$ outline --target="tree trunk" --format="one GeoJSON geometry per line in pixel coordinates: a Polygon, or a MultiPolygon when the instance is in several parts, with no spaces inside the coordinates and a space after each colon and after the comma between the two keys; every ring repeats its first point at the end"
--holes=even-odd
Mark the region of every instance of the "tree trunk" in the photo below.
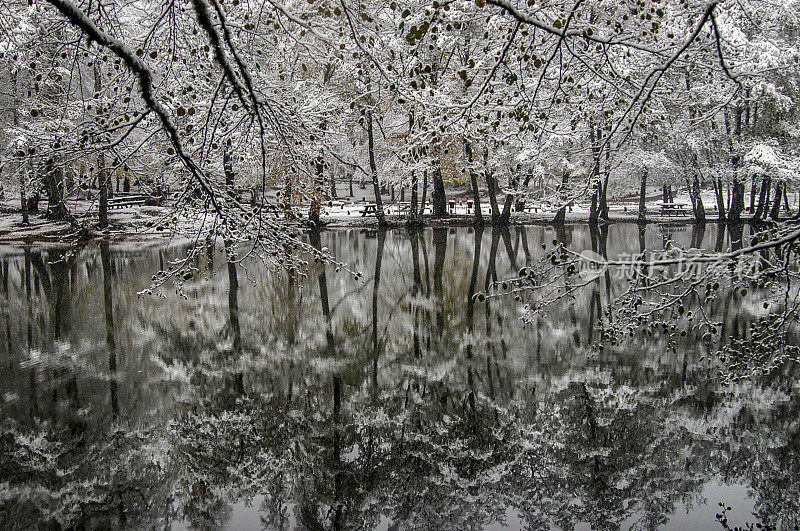
{"type": "Polygon", "coordinates": [[[755,206],[755,200],[757,185],[757,180],[756,175],[753,175],[751,180],[750,199],[749,209],[748,209],[751,214],[754,212],[755,206]]]}
{"type": "Polygon", "coordinates": [[[473,154],[471,145],[469,140],[464,139],[465,150],[469,166],[469,173],[474,205],[474,223],[477,225],[483,225],[484,222],[481,209],[481,200],[479,191],[477,174],[474,170],[473,165],[473,154]]]}
{"type": "Polygon", "coordinates": [[[372,110],[366,112],[366,117],[368,125],[368,145],[370,169],[375,197],[376,207],[376,216],[380,227],[388,225],[383,211],[382,198],[380,192],[380,185],[378,177],[375,156],[372,110]]]}
{"type": "Polygon", "coordinates": [[[775,187],[775,194],[773,203],[772,208],[770,214],[770,219],[777,221],[779,220],[781,204],[783,198],[782,187],[782,183],[779,181],[777,181],[775,187]]]}
{"type": "Polygon", "coordinates": [[[515,194],[508,193],[505,197],[502,211],[500,215],[499,222],[501,226],[507,226],[510,221],[511,207],[514,200],[515,194]]]}
{"type": "Polygon", "coordinates": [[[745,184],[736,177],[733,179],[732,194],[728,219],[735,223],[739,222],[741,218],[741,214],[744,208],[745,184]]]}
{"type": "Polygon", "coordinates": [[[108,198],[106,182],[107,178],[107,171],[105,168],[105,157],[102,151],[98,155],[97,162],[98,166],[97,170],[99,186],[99,210],[98,227],[103,228],[108,225],[107,211],[108,209],[108,198]]]}
{"type": "Polygon", "coordinates": [[[704,205],[702,201],[699,177],[695,174],[693,179],[689,188],[689,193],[692,204],[694,219],[698,222],[704,223],[706,220],[706,215],[704,205]]]}
{"type": "Polygon", "coordinates": [[[593,121],[589,120],[589,131],[592,160],[592,194],[589,221],[589,225],[596,225],[599,218],[599,203],[601,185],[600,174],[600,157],[599,134],[596,130],[593,121]]]}
{"type": "Polygon", "coordinates": [[[642,176],[640,186],[640,192],[638,214],[638,221],[642,222],[646,222],[646,198],[647,180],[648,174],[646,169],[645,169],[642,176]]]}
{"type": "Polygon", "coordinates": [[[767,203],[768,199],[768,195],[771,183],[771,179],[765,176],[762,179],[758,202],[757,207],[753,215],[753,219],[759,220],[765,217],[766,211],[768,207],[767,203]]]}
{"type": "Polygon", "coordinates": [[[726,214],[725,201],[722,181],[720,177],[714,177],[712,181],[714,189],[718,212],[718,221],[726,221],[726,214]]]}
{"type": "Polygon", "coordinates": [[[324,182],[324,165],[320,156],[314,163],[316,175],[314,179],[314,187],[311,191],[311,202],[309,208],[309,213],[308,218],[310,223],[315,227],[319,227],[320,223],[321,203],[322,186],[324,182]]]}
{"type": "MultiPolygon", "coordinates": [[[[565,220],[566,208],[566,204],[561,206],[552,221],[555,224],[563,224],[565,220]]],[[[564,172],[562,179],[562,184],[559,191],[563,192],[567,187],[569,179],[569,172],[564,172]]],[[[560,197],[563,194],[559,194],[560,197]]]]}
{"type": "Polygon", "coordinates": [[[428,170],[424,168],[423,173],[423,185],[421,201],[420,206],[420,214],[421,212],[420,218],[424,213],[425,208],[427,200],[428,180],[428,170]]]}
{"type": "Polygon", "coordinates": [[[433,203],[433,213],[434,217],[441,217],[447,215],[446,198],[441,169],[439,168],[437,162],[437,166],[434,170],[433,175],[433,191],[432,195],[433,203]]]}
{"type": "Polygon", "coordinates": [[[790,215],[790,210],[788,200],[787,190],[788,188],[788,182],[785,182],[783,188],[782,186],[783,190],[782,196],[783,195],[784,206],[788,216],[789,213],[790,215]]]}
{"type": "Polygon", "coordinates": [[[488,147],[484,154],[484,166],[485,178],[488,190],[490,202],[492,223],[496,226],[499,222],[500,214],[497,199],[497,184],[494,176],[488,165],[488,147]]]}
{"type": "MultiPolygon", "coordinates": [[[[103,150],[98,153],[96,173],[98,177],[99,198],[98,213],[98,227],[103,228],[108,225],[107,209],[108,203],[108,197],[106,181],[107,177],[107,171],[105,167],[105,156],[103,150]]],[[[96,61],[93,66],[94,88],[95,94],[99,95],[102,89],[102,80],[100,70],[96,61]]]]}
{"type": "Polygon", "coordinates": [[[233,162],[231,154],[228,147],[223,147],[223,168],[227,190],[229,195],[233,198],[235,195],[235,174],[233,168],[233,162]]]}
{"type": "Polygon", "coordinates": [[[599,207],[598,207],[600,219],[607,222],[609,218],[609,211],[607,199],[607,190],[609,178],[608,174],[606,174],[599,190],[599,207]]]}
{"type": "Polygon", "coordinates": [[[26,176],[27,172],[20,169],[20,195],[22,216],[23,220],[23,224],[28,225],[29,223],[29,217],[27,201],[26,192],[26,176]]]}
{"type": "Polygon", "coordinates": [[[611,167],[610,158],[611,150],[605,150],[605,167],[603,183],[601,192],[599,209],[600,211],[600,218],[604,221],[608,222],[609,218],[609,210],[607,198],[607,192],[610,176],[611,167]]]}
{"type": "Polygon", "coordinates": [[[497,192],[496,181],[491,171],[487,168],[485,168],[485,178],[488,190],[491,210],[491,215],[492,223],[495,225],[499,223],[499,216],[500,216],[496,193],[497,192]]]}
{"type": "Polygon", "coordinates": [[[418,203],[419,199],[418,186],[418,178],[415,170],[412,170],[411,175],[411,189],[410,206],[408,216],[408,221],[412,223],[418,223],[420,216],[418,216],[418,203]]]}
{"type": "Polygon", "coordinates": [[[59,185],[61,178],[61,171],[57,163],[52,158],[47,160],[45,167],[44,178],[47,191],[49,205],[48,210],[48,214],[57,219],[64,219],[71,218],[64,204],[59,185]]]}

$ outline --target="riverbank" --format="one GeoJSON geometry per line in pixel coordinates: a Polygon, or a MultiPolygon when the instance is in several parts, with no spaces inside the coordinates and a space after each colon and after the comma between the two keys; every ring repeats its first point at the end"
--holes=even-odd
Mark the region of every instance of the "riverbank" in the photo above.
{"type": "MultiPolygon", "coordinates": [[[[64,220],[57,220],[46,217],[43,212],[30,213],[28,225],[23,224],[18,202],[7,201],[0,205],[0,245],[65,244],[81,240],[88,241],[138,241],[161,240],[196,234],[206,216],[201,213],[188,214],[184,212],[179,213],[169,206],[140,206],[108,211],[109,226],[103,229],[96,228],[96,207],[90,201],[70,200],[66,205],[78,223],[78,227],[64,220]]],[[[321,217],[323,229],[380,228],[374,215],[363,216],[361,210],[355,209],[347,210],[326,209],[321,217]]],[[[423,227],[447,227],[472,226],[475,222],[473,214],[456,213],[441,217],[426,214],[423,219],[423,227]]],[[[555,213],[550,211],[516,212],[511,214],[509,225],[552,225],[555,213]]],[[[623,204],[613,204],[610,209],[608,223],[637,223],[639,213],[623,204]]],[[[691,215],[661,215],[656,208],[648,216],[647,223],[683,225],[695,223],[691,215]]],[[[588,211],[580,207],[566,213],[564,224],[587,224],[589,220],[588,211]]],[[[387,214],[387,228],[403,228],[407,226],[407,216],[399,214],[387,214]]],[[[714,223],[719,222],[715,211],[707,213],[707,222],[714,223]]],[[[484,213],[484,226],[491,226],[491,215],[484,213]]],[[[749,222],[749,215],[744,215],[742,222],[749,222]]]]}

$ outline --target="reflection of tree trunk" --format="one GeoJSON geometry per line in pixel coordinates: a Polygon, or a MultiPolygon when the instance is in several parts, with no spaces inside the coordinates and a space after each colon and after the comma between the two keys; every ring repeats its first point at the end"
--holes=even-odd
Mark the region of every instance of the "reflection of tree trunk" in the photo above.
{"type": "Polygon", "coordinates": [[[737,223],[729,225],[728,229],[730,234],[731,250],[734,251],[741,249],[743,245],[743,229],[744,227],[742,223],[737,223]]]}
{"type": "Polygon", "coordinates": [[[24,249],[24,258],[25,262],[24,269],[24,283],[27,305],[27,313],[28,317],[27,322],[27,348],[29,351],[32,347],[32,329],[33,331],[32,322],[33,317],[32,314],[32,300],[31,277],[31,254],[30,247],[26,246],[24,249]]]}
{"type": "Polygon", "coordinates": [[[109,380],[109,391],[112,414],[115,419],[118,415],[117,380],[117,369],[116,348],[113,315],[113,304],[111,279],[112,275],[111,266],[109,245],[106,243],[101,243],[100,248],[102,265],[106,336],[106,342],[108,350],[109,380]]]}
{"type": "MultiPolygon", "coordinates": [[[[489,259],[484,284],[484,292],[488,293],[491,282],[496,281],[497,279],[496,266],[496,258],[500,237],[499,232],[497,227],[493,227],[491,235],[492,237],[491,242],[489,259]]],[[[485,315],[487,331],[487,336],[491,336],[491,316],[489,299],[485,299],[485,315]]]]}
{"type": "Polygon", "coordinates": [[[49,260],[52,268],[53,304],[53,329],[55,338],[59,338],[69,329],[70,313],[71,307],[69,285],[69,265],[66,258],[66,253],[61,252],[56,254],[55,259],[49,260]]]}
{"type": "Polygon", "coordinates": [[[588,324],[588,344],[591,345],[594,340],[594,333],[596,326],[602,315],[602,303],[599,288],[597,282],[592,282],[592,293],[590,299],[590,308],[588,324]]]}
{"type": "Polygon", "coordinates": [[[572,231],[571,228],[568,234],[566,227],[563,223],[559,224],[555,224],[554,227],[556,234],[556,239],[558,243],[560,243],[566,247],[571,243],[571,235],[572,231]]]}
{"type": "Polygon", "coordinates": [[[441,336],[444,325],[443,298],[443,271],[446,252],[448,229],[444,228],[433,228],[434,257],[434,269],[433,273],[434,293],[436,300],[436,324],[437,338],[441,336]]]}
{"type": "Polygon", "coordinates": [[[646,225],[639,225],[639,247],[640,259],[642,263],[638,273],[641,277],[643,286],[648,284],[649,267],[646,264],[647,260],[646,249],[646,225]]]}
{"type": "MultiPolygon", "coordinates": [[[[326,352],[327,356],[332,357],[336,355],[334,338],[328,292],[326,270],[323,264],[318,277],[318,283],[320,295],[320,301],[326,326],[326,352]]],[[[316,250],[321,250],[321,236],[319,230],[311,230],[309,234],[311,244],[316,250]]]]}
{"type": "Polygon", "coordinates": [[[373,356],[373,387],[377,388],[377,365],[380,349],[380,343],[378,337],[378,295],[380,287],[383,254],[386,234],[385,230],[379,230],[377,237],[377,246],[375,268],[372,295],[372,334],[373,356]]]}
{"type": "Polygon", "coordinates": [[[474,234],[474,248],[472,269],[468,293],[466,314],[467,316],[469,339],[467,346],[467,357],[471,359],[474,339],[473,335],[474,327],[474,298],[480,262],[480,256],[483,230],[483,226],[476,226],[474,234]]]}
{"type": "MultiPolygon", "coordinates": [[[[7,302],[7,305],[10,300],[9,296],[8,275],[10,265],[9,261],[0,262],[0,267],[2,268],[3,284],[4,295],[7,302]]],[[[6,327],[6,353],[10,356],[12,349],[12,340],[10,326],[10,317],[8,312],[5,312],[4,318],[6,327]]]]}
{"type": "Polygon", "coordinates": [[[507,226],[503,226],[500,230],[509,261],[513,271],[516,272],[518,268],[516,260],[516,254],[513,249],[511,242],[511,237],[510,232],[507,226]]]}
{"type": "MultiPolygon", "coordinates": [[[[27,305],[27,352],[29,353],[32,347],[33,338],[32,335],[33,327],[32,292],[31,277],[32,273],[31,266],[31,250],[27,245],[24,249],[24,256],[25,260],[24,273],[25,276],[24,281],[27,305]]],[[[31,371],[30,384],[31,393],[30,394],[31,416],[35,416],[38,412],[38,394],[37,378],[33,370],[31,371]]]]}
{"type": "Polygon", "coordinates": [[[724,244],[725,232],[725,225],[720,223],[716,225],[716,233],[715,252],[722,252],[724,244]]]}
{"type": "Polygon", "coordinates": [[[705,233],[706,225],[705,223],[696,223],[692,225],[691,244],[692,248],[702,249],[702,244],[704,237],[705,233]]]}
{"type": "Polygon", "coordinates": [[[522,241],[522,245],[525,258],[526,265],[529,264],[532,258],[528,242],[527,235],[527,231],[524,226],[520,226],[518,229],[520,233],[522,241]]]}
{"type": "Polygon", "coordinates": [[[419,250],[419,232],[413,229],[409,234],[412,252],[413,278],[412,299],[413,317],[413,349],[415,358],[419,358],[421,354],[420,350],[419,325],[419,307],[415,299],[420,296],[422,289],[422,282],[420,269],[419,250]]]}
{"type": "Polygon", "coordinates": [[[229,285],[228,297],[230,326],[232,335],[234,352],[241,352],[241,334],[239,318],[238,299],[238,276],[235,262],[229,259],[227,262],[229,285]]]}
{"type": "Polygon", "coordinates": [[[646,226],[641,226],[640,224],[638,232],[639,252],[643,259],[647,258],[644,255],[646,249],[646,226]]]}
{"type": "Polygon", "coordinates": [[[334,509],[332,517],[332,529],[337,530],[342,528],[343,505],[337,502],[341,494],[342,473],[340,469],[341,459],[340,411],[341,409],[341,390],[342,384],[341,379],[338,375],[332,377],[333,395],[332,438],[332,460],[334,473],[333,504],[334,509]]]}

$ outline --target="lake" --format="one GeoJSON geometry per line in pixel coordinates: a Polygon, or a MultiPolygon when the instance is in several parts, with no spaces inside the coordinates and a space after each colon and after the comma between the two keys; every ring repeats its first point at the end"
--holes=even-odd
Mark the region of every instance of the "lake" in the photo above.
{"type": "MultiPolygon", "coordinates": [[[[763,377],[728,384],[719,377],[710,347],[690,334],[671,348],[666,336],[637,337],[620,347],[598,350],[597,322],[626,281],[608,273],[543,315],[523,320],[524,307],[511,296],[473,297],[539,259],[554,239],[579,252],[590,248],[611,259],[676,244],[727,250],[732,235],[712,223],[705,227],[617,224],[593,236],[586,226],[513,226],[506,231],[464,228],[389,231],[339,230],[304,236],[361,275],[313,263],[306,275],[271,270],[252,257],[229,265],[219,245],[196,256],[180,292],[167,282],[159,294],[139,295],[172,260],[185,256],[187,244],[95,244],[76,248],[6,248],[0,262],[4,313],[0,318],[0,525],[4,527],[227,527],[233,529],[334,528],[511,529],[720,528],[751,523],[784,529],[800,525],[800,371],[792,364],[763,377]]],[[[745,299],[730,291],[714,306],[725,337],[740,337],[764,311],[756,296],[745,299]]]]}

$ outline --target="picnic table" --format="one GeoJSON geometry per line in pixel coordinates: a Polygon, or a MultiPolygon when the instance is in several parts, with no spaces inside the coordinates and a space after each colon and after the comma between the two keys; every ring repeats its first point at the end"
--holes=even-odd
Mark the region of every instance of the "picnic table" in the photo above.
{"type": "Polygon", "coordinates": [[[362,211],[362,217],[366,217],[369,214],[373,214],[377,215],[377,205],[374,203],[369,203],[364,205],[364,207],[362,211]]]}
{"type": "Polygon", "coordinates": [[[107,199],[107,209],[124,208],[132,206],[144,205],[150,198],[149,196],[141,194],[119,194],[107,199]]]}
{"type": "Polygon", "coordinates": [[[669,216],[673,214],[677,216],[686,214],[686,203],[668,202],[661,202],[657,204],[659,204],[661,208],[661,214],[665,216],[669,216]]]}

